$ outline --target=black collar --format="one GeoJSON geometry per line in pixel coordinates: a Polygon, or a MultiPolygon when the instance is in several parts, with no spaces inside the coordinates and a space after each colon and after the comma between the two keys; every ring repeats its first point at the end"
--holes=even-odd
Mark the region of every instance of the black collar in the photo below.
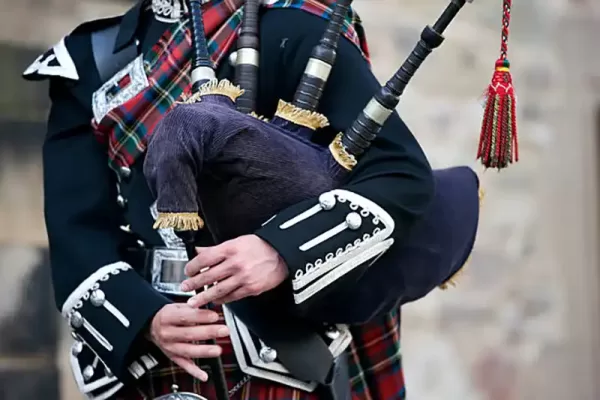
{"type": "Polygon", "coordinates": [[[140,17],[147,1],[145,0],[139,0],[130,10],[125,13],[122,19],[117,37],[116,36],[114,51],[115,53],[121,50],[131,43],[135,38],[136,33],[138,26],[140,17]]]}

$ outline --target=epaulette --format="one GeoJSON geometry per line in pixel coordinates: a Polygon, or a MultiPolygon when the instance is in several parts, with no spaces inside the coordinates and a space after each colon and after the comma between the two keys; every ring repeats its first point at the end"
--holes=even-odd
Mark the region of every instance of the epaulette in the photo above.
{"type": "Polygon", "coordinates": [[[36,81],[52,78],[50,77],[60,77],[75,81],[79,81],[79,76],[72,53],[69,50],[69,39],[75,36],[89,34],[99,29],[114,25],[120,21],[123,16],[118,16],[89,21],[85,22],[77,27],[69,34],[63,37],[58,43],[36,58],[34,62],[24,71],[22,75],[25,80],[36,81]]]}

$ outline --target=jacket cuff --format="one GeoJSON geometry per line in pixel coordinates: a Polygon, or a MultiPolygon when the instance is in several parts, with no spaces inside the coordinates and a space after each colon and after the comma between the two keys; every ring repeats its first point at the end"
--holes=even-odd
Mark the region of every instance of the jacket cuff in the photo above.
{"type": "Polygon", "coordinates": [[[81,283],[69,296],[62,306],[62,315],[70,324],[75,341],[72,345],[70,359],[73,372],[80,390],[91,399],[100,400],[108,399],[121,389],[126,380],[138,379],[157,364],[158,354],[151,354],[159,351],[156,347],[149,351],[147,346],[133,346],[136,338],[143,337],[142,332],[156,312],[170,301],[155,290],[136,273],[128,263],[118,262],[101,267],[81,283]],[[135,350],[139,348],[146,348],[145,352],[135,350]]]}
{"type": "Polygon", "coordinates": [[[291,207],[270,219],[255,234],[273,246],[287,263],[292,281],[294,301],[296,305],[301,305],[318,294],[322,295],[334,289],[337,283],[342,283],[342,278],[359,267],[367,268],[391,247],[394,241],[390,236],[394,230],[394,221],[388,212],[374,202],[359,194],[347,190],[337,189],[322,194],[317,200],[310,200],[291,207]]]}

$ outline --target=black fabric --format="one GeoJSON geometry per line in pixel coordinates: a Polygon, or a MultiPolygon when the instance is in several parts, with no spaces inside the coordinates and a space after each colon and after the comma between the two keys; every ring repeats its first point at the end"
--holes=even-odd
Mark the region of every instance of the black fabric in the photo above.
{"type": "Polygon", "coordinates": [[[155,19],[151,12],[143,12],[140,8],[141,1],[131,10],[127,13],[120,24],[92,32],[91,37],[92,51],[101,82],[105,82],[129,63],[140,53],[146,52],[160,37],[168,25],[155,19]]]}
{"type": "Polygon", "coordinates": [[[92,51],[101,82],[105,82],[124,67],[137,56],[137,47],[134,42],[118,52],[113,54],[113,50],[116,37],[120,27],[118,25],[94,32],[91,34],[92,51]]]}
{"type": "Polygon", "coordinates": [[[148,22],[139,20],[143,13],[144,6],[147,1],[142,0],[138,0],[134,6],[123,15],[119,31],[114,44],[114,52],[118,52],[133,42],[137,35],[138,37],[143,37],[143,35],[138,35],[139,31],[145,24],[139,22],[148,22]]]}
{"type": "Polygon", "coordinates": [[[292,375],[301,380],[318,382],[322,384],[326,383],[333,364],[333,357],[326,344],[319,334],[315,326],[295,317],[289,312],[289,308],[281,301],[281,297],[277,292],[286,289],[283,285],[266,295],[248,298],[228,305],[235,315],[243,321],[251,331],[271,347],[277,350],[278,358],[285,367],[290,371],[292,375]]]}
{"type": "Polygon", "coordinates": [[[136,36],[140,42],[139,48],[141,53],[145,53],[151,49],[151,47],[155,45],[169,25],[169,24],[157,20],[151,11],[145,11],[140,18],[141,20],[137,30],[136,36]]]}
{"type": "Polygon", "coordinates": [[[352,396],[349,371],[348,353],[344,352],[340,356],[336,358],[329,375],[327,384],[319,386],[317,393],[320,400],[350,400],[352,396]]]}

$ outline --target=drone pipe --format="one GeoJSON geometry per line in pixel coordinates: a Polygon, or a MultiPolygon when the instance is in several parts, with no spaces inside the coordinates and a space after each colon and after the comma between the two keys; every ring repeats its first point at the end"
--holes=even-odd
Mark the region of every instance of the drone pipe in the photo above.
{"type": "Polygon", "coordinates": [[[297,107],[309,111],[316,111],[330,73],[336,59],[336,53],[339,41],[343,28],[344,20],[349,11],[352,0],[338,0],[335,5],[329,22],[325,32],[318,45],[314,48],[298,87],[295,93],[292,104],[297,107]]]}
{"type": "Polygon", "coordinates": [[[372,99],[351,126],[342,137],[341,142],[344,149],[350,156],[357,157],[364,153],[381,129],[398,104],[401,96],[409,82],[423,62],[433,50],[441,45],[444,39],[442,34],[464,5],[467,0],[453,0],[432,27],[428,26],[422,31],[420,39],[409,56],[393,76],[372,99]]]}
{"type": "MultiPolygon", "coordinates": [[[[211,376],[213,380],[215,389],[216,397],[219,400],[229,400],[228,388],[221,357],[212,358],[205,359],[211,371],[211,376]]],[[[195,231],[180,231],[176,234],[181,238],[184,243],[188,260],[192,260],[196,256],[195,241],[195,231]]],[[[216,345],[214,338],[206,341],[207,344],[212,345],[216,345]]]]}
{"type": "Polygon", "coordinates": [[[188,0],[188,7],[190,11],[191,28],[192,50],[193,56],[191,64],[192,93],[196,93],[203,84],[216,78],[215,73],[208,49],[207,41],[205,35],[201,4],[201,0],[188,0]]]}
{"type": "Polygon", "coordinates": [[[235,83],[245,92],[236,99],[236,107],[240,112],[249,113],[255,110],[258,80],[259,56],[259,8],[260,4],[259,0],[247,0],[245,3],[242,24],[238,41],[238,47],[236,59],[235,78],[235,83]]]}

